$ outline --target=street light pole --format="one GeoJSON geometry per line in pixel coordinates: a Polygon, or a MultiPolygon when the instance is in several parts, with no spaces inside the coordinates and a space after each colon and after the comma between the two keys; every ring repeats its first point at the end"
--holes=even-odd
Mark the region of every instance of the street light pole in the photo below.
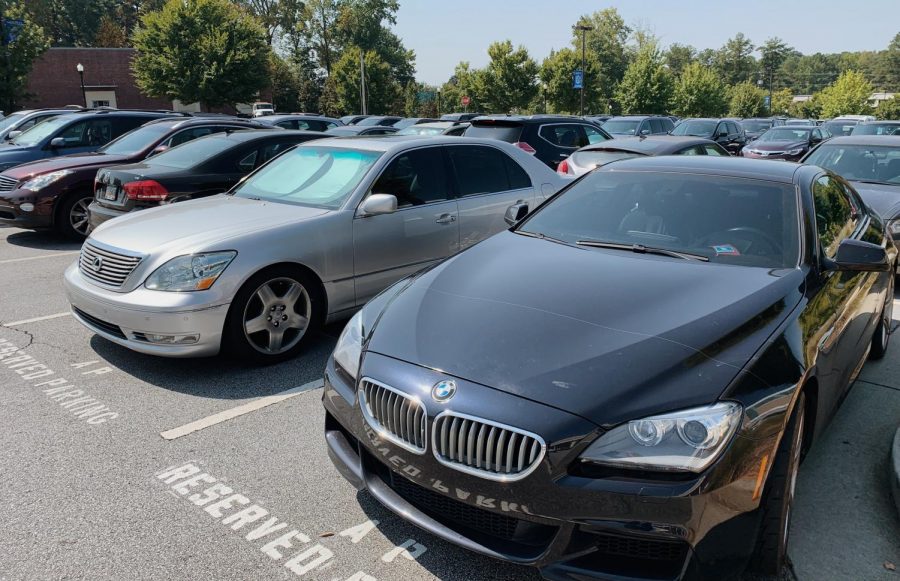
{"type": "Polygon", "coordinates": [[[576,29],[582,32],[582,56],[581,60],[582,82],[580,97],[580,115],[584,117],[584,110],[585,92],[587,83],[585,66],[586,56],[586,32],[594,29],[591,25],[579,24],[576,29]]]}
{"type": "Polygon", "coordinates": [[[85,108],[88,108],[87,98],[86,97],[86,92],[84,82],[84,66],[80,63],[76,64],[76,69],[80,77],[80,84],[85,108]]]}

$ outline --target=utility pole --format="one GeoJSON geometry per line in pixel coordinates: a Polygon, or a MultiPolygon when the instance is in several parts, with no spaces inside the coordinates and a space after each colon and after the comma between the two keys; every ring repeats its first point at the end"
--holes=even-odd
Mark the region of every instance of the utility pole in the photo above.
{"type": "Polygon", "coordinates": [[[576,28],[582,32],[582,56],[581,61],[582,83],[580,91],[580,114],[583,118],[585,112],[584,109],[585,94],[587,82],[586,81],[586,71],[585,67],[586,59],[586,32],[595,29],[592,26],[584,24],[579,24],[576,28]]]}
{"type": "Polygon", "coordinates": [[[86,92],[84,82],[84,69],[83,64],[79,63],[76,65],[76,69],[80,77],[80,82],[83,99],[85,108],[88,108],[88,105],[86,96],[86,92]]]}
{"type": "Polygon", "coordinates": [[[366,92],[365,69],[364,53],[360,49],[360,75],[361,73],[360,82],[361,115],[367,115],[367,97],[366,92]]]}

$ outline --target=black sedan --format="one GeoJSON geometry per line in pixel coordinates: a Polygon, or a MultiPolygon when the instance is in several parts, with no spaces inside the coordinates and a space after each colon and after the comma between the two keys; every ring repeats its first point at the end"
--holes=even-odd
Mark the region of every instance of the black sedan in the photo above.
{"type": "Polygon", "coordinates": [[[765,132],[759,138],[743,148],[741,154],[745,157],[775,160],[798,161],[816,145],[830,138],[831,134],[826,129],[814,126],[796,125],[787,125],[780,127],[774,127],[765,132]]]}
{"type": "Polygon", "coordinates": [[[748,136],[737,120],[727,119],[693,118],[680,121],[671,132],[672,135],[701,137],[715,141],[734,155],[739,155],[742,148],[748,141],[748,136]]]}
{"type": "Polygon", "coordinates": [[[767,573],[777,571],[784,563],[798,463],[835,412],[867,356],[883,356],[889,335],[896,252],[880,220],[842,179],[816,166],[698,156],[642,158],[611,163],[577,180],[514,227],[386,290],[354,316],[342,333],[325,373],[326,440],[334,465],[356,488],[365,488],[387,508],[441,538],[481,554],[539,568],[547,580],[721,578],[737,574],[748,562],[767,573]]]}
{"type": "Polygon", "coordinates": [[[268,130],[264,129],[222,133],[200,138],[171,149],[139,163],[105,168],[98,172],[94,187],[94,200],[88,208],[92,230],[106,221],[132,211],[225,192],[250,172],[296,144],[325,137],[323,132],[268,130]]]}

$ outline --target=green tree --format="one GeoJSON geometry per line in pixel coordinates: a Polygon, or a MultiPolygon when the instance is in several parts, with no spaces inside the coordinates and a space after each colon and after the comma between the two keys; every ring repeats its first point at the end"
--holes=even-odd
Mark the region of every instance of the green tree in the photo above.
{"type": "Polygon", "coordinates": [[[455,111],[465,108],[470,111],[481,111],[482,106],[477,94],[476,81],[476,71],[472,70],[468,62],[461,62],[456,65],[454,73],[448,81],[441,86],[441,109],[448,111],[455,111]],[[462,97],[468,97],[471,101],[467,107],[462,104],[462,97]]]}
{"type": "Polygon", "coordinates": [[[104,15],[100,21],[96,35],[93,42],[93,46],[100,47],[107,47],[111,48],[128,46],[128,40],[125,29],[118,20],[109,15],[104,15]]]}
{"type": "Polygon", "coordinates": [[[670,71],[677,77],[681,75],[684,70],[692,63],[696,61],[697,56],[697,52],[695,48],[689,45],[685,45],[674,43],[668,47],[665,53],[665,57],[666,63],[669,67],[670,71]]]}
{"type": "Polygon", "coordinates": [[[301,80],[295,64],[279,56],[273,52],[269,54],[270,80],[273,103],[276,111],[287,112],[305,110],[301,101],[301,80]]]}
{"type": "Polygon", "coordinates": [[[655,42],[648,42],[638,50],[635,59],[628,67],[617,91],[617,98],[622,108],[625,113],[660,113],[665,112],[669,109],[673,95],[673,83],[671,75],[664,65],[663,57],[655,42]]]}
{"type": "Polygon", "coordinates": [[[772,93],[771,114],[773,115],[788,115],[793,101],[793,95],[791,91],[785,88],[772,93]]]}
{"type": "Polygon", "coordinates": [[[340,58],[341,47],[337,38],[337,22],[341,14],[341,0],[307,0],[303,5],[291,31],[294,44],[308,46],[312,53],[319,67],[324,69],[330,76],[333,64],[340,58]]]}
{"type": "Polygon", "coordinates": [[[722,115],[727,107],[726,92],[725,87],[713,70],[698,63],[694,62],[685,67],[675,87],[673,102],[675,114],[687,117],[717,117],[722,115]]]}
{"type": "Polygon", "coordinates": [[[715,55],[715,65],[722,76],[723,81],[731,85],[748,81],[756,70],[756,62],[752,55],[754,48],[753,43],[740,32],[733,38],[728,40],[724,46],[715,55]]]}
{"type": "MultiPolygon", "coordinates": [[[[373,51],[368,51],[365,55],[367,109],[369,113],[384,114],[394,111],[399,101],[401,109],[403,95],[402,88],[392,79],[390,66],[373,51]]],[[[331,77],[333,77],[340,111],[349,113],[361,111],[360,88],[360,48],[351,47],[345,50],[341,58],[334,66],[331,77]]]]}
{"type": "Polygon", "coordinates": [[[895,97],[880,102],[875,110],[875,114],[879,120],[900,120],[900,99],[895,97]]]}
{"type": "Polygon", "coordinates": [[[28,0],[26,3],[37,25],[42,28],[52,46],[91,46],[96,36],[102,17],[109,14],[114,14],[116,9],[116,0],[28,0]]]}
{"type": "Polygon", "coordinates": [[[805,119],[816,119],[821,117],[822,107],[818,93],[811,96],[808,100],[794,101],[789,108],[789,114],[793,117],[805,119]]]}
{"type": "Polygon", "coordinates": [[[743,82],[731,87],[729,91],[729,115],[736,117],[747,118],[758,117],[766,114],[765,101],[766,93],[754,84],[749,82],[743,82]]]}
{"type": "Polygon", "coordinates": [[[478,71],[475,77],[475,88],[481,103],[491,112],[504,113],[527,108],[537,93],[537,84],[538,66],[523,46],[514,49],[510,40],[492,43],[487,50],[491,60],[486,68],[478,71]]]}
{"type": "Polygon", "coordinates": [[[872,92],[872,86],[861,73],[854,71],[846,71],[834,83],[821,91],[819,98],[821,105],[821,115],[830,118],[850,114],[872,114],[872,107],[867,102],[872,92]]]}
{"type": "MultiPolygon", "coordinates": [[[[16,19],[22,19],[26,22],[19,32],[15,41],[3,47],[7,52],[8,58],[0,59],[0,107],[8,112],[15,111],[27,96],[26,91],[27,78],[32,68],[33,62],[48,48],[49,44],[42,28],[36,24],[24,7],[20,2],[9,0],[0,0],[0,12],[5,18],[16,19]]],[[[8,32],[4,26],[0,25],[0,38],[5,38],[8,32]]]]}
{"type": "Polygon", "coordinates": [[[757,47],[760,54],[759,66],[762,72],[768,77],[768,73],[778,71],[782,65],[789,57],[799,55],[799,53],[792,47],[788,45],[781,39],[777,37],[773,37],[766,40],[763,45],[757,47]]]}
{"type": "MultiPolygon", "coordinates": [[[[581,91],[573,88],[573,72],[577,69],[581,69],[581,53],[567,47],[558,51],[551,51],[550,55],[543,61],[539,73],[542,89],[541,101],[546,101],[548,112],[556,113],[575,114],[580,112],[581,91]]],[[[599,66],[593,54],[585,62],[585,78],[589,88],[585,95],[585,105],[586,111],[605,111],[607,107],[607,100],[598,92],[589,89],[597,86],[590,81],[599,74],[599,66]]],[[[538,108],[543,109],[543,102],[540,102],[538,108]]]]}
{"type": "Polygon", "coordinates": [[[790,88],[794,94],[810,94],[815,93],[836,80],[840,73],[838,58],[834,55],[828,55],[818,53],[811,55],[789,56],[783,63],[780,69],[776,74],[775,81],[777,85],[790,88]]]}
{"type": "Polygon", "coordinates": [[[228,0],[169,0],[161,11],[146,14],[133,38],[138,54],[133,61],[133,70],[138,87],[148,95],[170,99],[177,99],[185,103],[200,102],[205,108],[250,101],[269,83],[269,51],[264,30],[252,16],[228,0]]]}
{"type": "Polygon", "coordinates": [[[615,88],[623,78],[629,62],[626,44],[632,29],[626,25],[622,17],[615,8],[607,8],[588,15],[581,16],[573,29],[572,47],[580,56],[582,33],[577,29],[577,25],[588,25],[594,29],[585,33],[586,53],[597,68],[596,73],[586,75],[586,95],[593,105],[590,110],[607,110],[615,96],[615,88]]]}
{"type": "Polygon", "coordinates": [[[278,0],[234,0],[239,4],[243,6],[252,13],[256,17],[266,30],[266,39],[268,44],[273,45],[277,31],[282,25],[285,19],[285,15],[284,11],[290,7],[289,3],[278,0]]]}

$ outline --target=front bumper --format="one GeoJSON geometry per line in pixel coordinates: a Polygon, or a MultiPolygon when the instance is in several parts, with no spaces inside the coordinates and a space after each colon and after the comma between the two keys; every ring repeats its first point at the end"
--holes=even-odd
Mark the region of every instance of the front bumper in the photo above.
{"type": "Polygon", "coordinates": [[[28,190],[17,189],[0,194],[0,222],[11,226],[29,229],[44,229],[53,227],[53,206],[52,201],[40,197],[35,193],[28,190]],[[22,209],[22,204],[31,204],[32,208],[29,212],[22,209]]]}
{"type": "Polygon", "coordinates": [[[141,287],[128,293],[115,292],[98,287],[83,277],[76,262],[67,269],[64,276],[64,286],[75,318],[90,330],[112,342],[141,353],[169,357],[199,357],[216,355],[220,350],[223,330],[229,304],[203,304],[203,291],[195,293],[182,293],[150,291],[141,287]],[[174,335],[199,335],[199,341],[189,344],[168,344],[152,343],[144,338],[147,334],[174,335]]]}
{"type": "MultiPolygon", "coordinates": [[[[569,470],[598,428],[580,417],[456,378],[459,387],[452,410],[504,423],[542,435],[548,446],[547,456],[536,471],[519,482],[495,482],[459,471],[438,462],[429,449],[417,456],[383,438],[362,419],[353,384],[335,366],[332,358],[326,367],[323,401],[327,412],[325,432],[330,457],[340,473],[358,489],[366,489],[390,510],[444,540],[487,556],[539,568],[545,578],[556,580],[726,578],[742,571],[753,549],[759,522],[758,499],[753,499],[758,473],[758,457],[774,443],[737,437],[723,457],[703,475],[681,480],[664,480],[612,473],[588,477],[569,470]]],[[[448,406],[432,402],[426,390],[446,376],[437,372],[367,352],[360,373],[411,393],[426,388],[421,399],[431,418],[448,406]]]]}
{"type": "Polygon", "coordinates": [[[789,155],[783,152],[779,152],[766,155],[750,152],[745,150],[741,153],[743,157],[755,159],[788,161],[795,162],[799,161],[805,154],[805,152],[797,155],[789,155]]]}

